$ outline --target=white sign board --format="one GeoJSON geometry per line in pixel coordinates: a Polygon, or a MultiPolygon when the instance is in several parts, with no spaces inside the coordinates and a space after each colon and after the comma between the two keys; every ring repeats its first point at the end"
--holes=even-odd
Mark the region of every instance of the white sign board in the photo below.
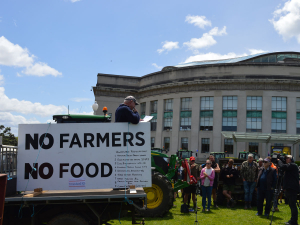
{"type": "Polygon", "coordinates": [[[137,125],[125,123],[77,123],[65,124],[23,124],[19,125],[19,140],[18,153],[17,191],[24,191],[28,182],[27,190],[32,190],[36,188],[42,188],[45,190],[63,190],[86,189],[121,188],[133,185],[137,187],[151,187],[151,158],[150,135],[150,123],[141,123],[137,125]]]}

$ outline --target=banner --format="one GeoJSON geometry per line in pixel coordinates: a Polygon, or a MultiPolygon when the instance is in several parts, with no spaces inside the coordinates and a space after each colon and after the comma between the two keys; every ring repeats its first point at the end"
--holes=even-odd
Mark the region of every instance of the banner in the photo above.
{"type": "Polygon", "coordinates": [[[150,123],[141,123],[137,125],[125,123],[64,123],[62,124],[23,124],[19,125],[18,143],[17,174],[17,191],[24,191],[28,182],[27,191],[37,188],[42,188],[45,190],[63,190],[88,189],[122,188],[126,186],[133,185],[137,187],[151,187],[151,157],[150,134],[150,123]]]}

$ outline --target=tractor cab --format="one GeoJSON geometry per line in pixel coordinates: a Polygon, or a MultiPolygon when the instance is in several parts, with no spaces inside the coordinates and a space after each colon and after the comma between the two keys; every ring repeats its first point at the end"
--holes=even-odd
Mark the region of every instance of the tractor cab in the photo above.
{"type": "Polygon", "coordinates": [[[219,161],[219,159],[225,158],[225,153],[223,152],[211,152],[210,155],[213,155],[215,158],[215,162],[218,163],[219,161]]]}
{"type": "Polygon", "coordinates": [[[253,154],[253,158],[256,160],[258,160],[260,157],[260,155],[254,152],[239,152],[239,157],[237,158],[242,159],[243,159],[247,160],[248,158],[248,156],[249,154],[253,154]]]}
{"type": "Polygon", "coordinates": [[[167,150],[160,148],[151,148],[151,152],[165,153],[166,155],[167,151],[167,150]]]}
{"type": "Polygon", "coordinates": [[[189,160],[190,157],[193,156],[193,152],[190,150],[184,150],[180,149],[182,150],[178,150],[177,155],[178,159],[185,159],[189,160]]]}

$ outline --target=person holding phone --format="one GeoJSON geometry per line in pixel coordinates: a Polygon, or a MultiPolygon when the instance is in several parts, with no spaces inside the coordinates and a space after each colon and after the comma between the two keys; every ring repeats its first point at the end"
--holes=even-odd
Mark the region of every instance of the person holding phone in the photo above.
{"type": "Polygon", "coordinates": [[[136,105],[140,105],[139,104],[133,96],[127,96],[124,100],[124,102],[116,109],[115,116],[115,122],[129,122],[133,124],[138,124],[140,121],[141,120],[139,114],[135,108],[136,105]]]}

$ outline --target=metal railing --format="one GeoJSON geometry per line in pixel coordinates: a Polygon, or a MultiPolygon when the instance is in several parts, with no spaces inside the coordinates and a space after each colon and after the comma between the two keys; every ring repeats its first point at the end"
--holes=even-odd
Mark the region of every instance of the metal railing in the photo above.
{"type": "Polygon", "coordinates": [[[0,145],[0,173],[3,173],[8,174],[9,177],[13,177],[17,175],[17,155],[18,147],[16,146],[0,145]]]}

